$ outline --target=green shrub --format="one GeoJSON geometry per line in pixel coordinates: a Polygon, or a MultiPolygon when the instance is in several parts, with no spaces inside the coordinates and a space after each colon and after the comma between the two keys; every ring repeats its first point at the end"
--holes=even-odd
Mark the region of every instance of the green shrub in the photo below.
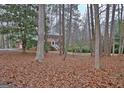
{"type": "Polygon", "coordinates": [[[68,50],[68,52],[72,52],[83,53],[89,53],[90,52],[90,48],[85,46],[86,47],[70,47],[68,50]]]}
{"type": "Polygon", "coordinates": [[[119,44],[115,44],[115,48],[114,53],[118,53],[119,48],[119,44]]]}
{"type": "Polygon", "coordinates": [[[37,41],[32,39],[31,39],[27,40],[26,44],[27,42],[26,47],[28,49],[30,49],[37,46],[37,41]]]}
{"type": "Polygon", "coordinates": [[[46,42],[44,45],[44,49],[46,53],[49,51],[54,51],[57,50],[53,47],[52,47],[50,43],[46,42]]]}
{"type": "Polygon", "coordinates": [[[44,48],[44,49],[46,53],[51,50],[51,46],[50,43],[46,42],[45,41],[44,48]]]}

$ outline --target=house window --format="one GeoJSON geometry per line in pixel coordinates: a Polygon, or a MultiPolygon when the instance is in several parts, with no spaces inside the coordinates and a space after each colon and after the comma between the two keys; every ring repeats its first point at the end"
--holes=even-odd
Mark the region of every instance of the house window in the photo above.
{"type": "Polygon", "coordinates": [[[55,41],[52,41],[52,45],[55,45],[55,41]]]}
{"type": "Polygon", "coordinates": [[[52,45],[54,45],[54,41],[52,41],[52,45]]]}

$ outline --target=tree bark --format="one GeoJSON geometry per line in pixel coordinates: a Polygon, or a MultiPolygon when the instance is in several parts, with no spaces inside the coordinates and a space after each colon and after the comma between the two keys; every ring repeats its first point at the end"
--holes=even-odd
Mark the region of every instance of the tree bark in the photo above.
{"type": "Polygon", "coordinates": [[[121,22],[123,19],[123,4],[121,4],[121,22]]]}
{"type": "Polygon", "coordinates": [[[104,41],[104,55],[107,55],[108,57],[109,53],[109,4],[107,4],[106,9],[106,19],[105,28],[104,41]]]}
{"type": "Polygon", "coordinates": [[[71,3],[70,8],[70,13],[69,26],[69,31],[67,44],[67,49],[70,43],[71,30],[72,26],[71,28],[72,24],[72,7],[73,5],[71,3]]]}
{"type": "Polygon", "coordinates": [[[5,48],[5,43],[4,34],[2,34],[2,48],[5,48]]]}
{"type": "MultiPolygon", "coordinates": [[[[111,53],[111,49],[113,45],[113,50],[114,48],[114,28],[115,22],[114,17],[115,19],[115,12],[116,6],[117,5],[113,4],[112,15],[111,23],[110,32],[110,40],[109,38],[110,42],[109,50],[110,50],[109,52],[111,53]]],[[[113,51],[114,54],[114,50],[113,51]]]]}
{"type": "Polygon", "coordinates": [[[91,20],[91,29],[92,35],[91,33],[92,39],[91,43],[92,45],[91,56],[95,55],[94,54],[95,46],[95,38],[94,27],[93,14],[93,9],[92,4],[90,4],[90,8],[91,20]]]}
{"type": "Polygon", "coordinates": [[[90,16],[89,9],[89,5],[87,3],[87,19],[88,23],[87,21],[88,25],[88,29],[89,35],[90,45],[91,57],[92,55],[92,43],[91,32],[90,27],[91,29],[90,24],[90,16]]]}
{"type": "Polygon", "coordinates": [[[98,4],[94,4],[95,18],[95,67],[96,69],[100,69],[100,29],[99,16],[99,5],[98,4]]]}
{"type": "Polygon", "coordinates": [[[68,37],[67,38],[66,49],[64,59],[64,61],[67,55],[67,51],[69,50],[67,50],[69,46],[70,40],[71,31],[72,21],[72,3],[70,6],[70,10],[69,13],[70,11],[69,24],[68,37]]]}
{"type": "Polygon", "coordinates": [[[62,54],[65,54],[65,23],[64,14],[65,16],[64,9],[65,5],[63,3],[62,8],[62,34],[63,32],[62,41],[63,39],[62,44],[62,54]]]}
{"type": "MultiPolygon", "coordinates": [[[[120,24],[122,24],[122,20],[123,12],[123,5],[121,5],[121,13],[118,14],[118,17],[120,17],[119,14],[121,14],[121,18],[117,19],[119,20],[119,26],[120,36],[119,49],[119,54],[122,54],[123,52],[123,48],[122,50],[123,46],[123,32],[121,28],[120,24]]],[[[118,11],[120,11],[119,6],[118,4],[118,11]]]]}
{"type": "Polygon", "coordinates": [[[45,30],[44,26],[45,28],[44,24],[45,20],[44,15],[44,10],[45,8],[43,4],[39,4],[38,19],[39,17],[38,22],[38,41],[37,48],[36,57],[36,61],[41,62],[42,62],[42,60],[44,57],[44,34],[45,30]]]}
{"type": "MultiPolygon", "coordinates": [[[[121,29],[122,35],[122,47],[121,54],[123,54],[124,46],[124,34],[123,29],[121,29]]],[[[123,9],[123,4],[121,4],[121,22],[123,25],[123,11],[124,7],[123,9]]]]}
{"type": "Polygon", "coordinates": [[[61,26],[62,22],[61,18],[62,20],[61,15],[61,3],[59,6],[59,48],[60,46],[59,53],[61,56],[62,52],[62,24],[61,26]]]}
{"type": "Polygon", "coordinates": [[[22,48],[23,52],[26,52],[26,41],[27,43],[26,38],[26,33],[27,32],[23,31],[22,36],[22,48]]]}
{"type": "MultiPolygon", "coordinates": [[[[120,35],[120,10],[119,7],[120,9],[119,5],[118,3],[118,30],[120,35]]],[[[120,36],[119,39],[120,39],[119,44],[119,49],[118,53],[120,54],[121,50],[121,35],[118,36],[120,36]]]]}
{"type": "Polygon", "coordinates": [[[46,7],[45,9],[46,6],[44,4],[44,31],[45,29],[44,33],[45,31],[44,38],[44,42],[45,40],[44,45],[45,53],[49,52],[48,51],[47,46],[47,31],[48,33],[47,28],[47,22],[46,24],[47,19],[46,14],[46,9],[45,11],[46,7]]]}

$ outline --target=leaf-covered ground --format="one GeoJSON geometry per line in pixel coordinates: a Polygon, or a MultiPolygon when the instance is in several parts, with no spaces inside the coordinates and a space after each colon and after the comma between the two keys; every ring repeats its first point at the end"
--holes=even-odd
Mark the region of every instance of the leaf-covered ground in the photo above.
{"type": "Polygon", "coordinates": [[[3,84],[8,85],[14,87],[28,87],[28,88],[32,87],[36,87],[40,88],[47,87],[47,88],[52,87],[72,87],[70,88],[79,87],[124,87],[124,56],[117,56],[107,57],[103,57],[101,61],[101,66],[102,66],[101,70],[95,70],[94,67],[94,58],[89,56],[77,56],[69,55],[66,60],[67,61],[63,61],[63,57],[55,53],[49,53],[45,55],[45,58],[42,63],[39,63],[34,60],[35,58],[35,54],[33,53],[24,53],[26,54],[19,52],[0,52],[0,84],[3,84]]]}

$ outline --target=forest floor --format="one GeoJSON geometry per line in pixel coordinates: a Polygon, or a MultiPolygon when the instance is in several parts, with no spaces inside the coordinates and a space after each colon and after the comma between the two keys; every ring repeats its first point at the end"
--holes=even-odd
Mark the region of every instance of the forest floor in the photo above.
{"type": "Polygon", "coordinates": [[[89,56],[77,55],[68,55],[65,61],[63,61],[63,56],[61,56],[56,53],[51,53],[46,54],[44,59],[43,62],[39,63],[34,60],[35,58],[35,53],[25,53],[17,52],[11,51],[13,52],[7,51],[0,51],[0,84],[7,85],[13,87],[19,88],[22,87],[24,88],[29,87],[27,88],[34,87],[41,88],[45,87],[49,88],[52,87],[56,88],[57,87],[73,88],[76,87],[80,88],[81,87],[107,87],[124,87],[124,55],[107,57],[102,57],[101,62],[101,69],[99,70],[94,69],[94,57],[89,56]]]}

